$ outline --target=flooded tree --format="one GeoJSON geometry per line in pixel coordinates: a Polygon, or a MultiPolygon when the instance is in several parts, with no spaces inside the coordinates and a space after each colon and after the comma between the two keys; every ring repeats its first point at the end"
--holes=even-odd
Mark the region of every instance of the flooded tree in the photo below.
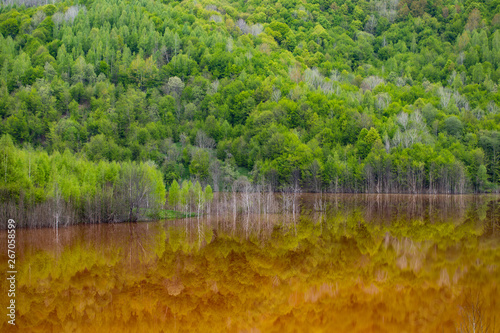
{"type": "Polygon", "coordinates": [[[31,226],[35,227],[50,226],[55,228],[81,222],[88,223],[134,221],[140,219],[149,219],[156,215],[165,203],[166,191],[162,175],[152,163],[116,162],[92,162],[79,158],[68,151],[49,155],[45,152],[21,150],[13,146],[7,135],[3,136],[0,151],[0,167],[3,171],[0,180],[0,192],[4,197],[0,204],[2,213],[12,212],[11,218],[19,218],[19,226],[31,226]]]}

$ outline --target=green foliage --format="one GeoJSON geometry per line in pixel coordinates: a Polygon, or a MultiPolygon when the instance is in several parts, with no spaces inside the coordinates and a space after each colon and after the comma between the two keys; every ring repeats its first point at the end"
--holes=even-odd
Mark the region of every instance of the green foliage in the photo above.
{"type": "Polygon", "coordinates": [[[19,28],[19,24],[17,20],[13,18],[10,18],[0,23],[0,32],[5,36],[9,36],[14,37],[17,35],[19,28]]]}
{"type": "MultiPolygon", "coordinates": [[[[0,133],[10,135],[14,147],[30,146],[54,155],[66,151],[91,161],[155,163],[167,183],[190,178],[226,188],[241,173],[249,172],[255,182],[271,182],[276,190],[298,180],[306,190],[398,192],[484,192],[499,190],[500,74],[500,15],[495,2],[458,4],[404,0],[392,11],[363,3],[291,2],[253,4],[241,2],[217,3],[225,18],[199,4],[147,0],[137,3],[97,0],[74,4],[69,2],[30,8],[5,6],[0,14],[0,133]]],[[[76,189],[67,192],[79,197],[76,189]]]]}
{"type": "Polygon", "coordinates": [[[451,116],[446,119],[444,123],[444,127],[446,131],[449,135],[456,136],[458,136],[462,134],[463,129],[463,125],[461,121],[455,116],[451,116]]]}
{"type": "Polygon", "coordinates": [[[189,168],[190,172],[190,173],[194,175],[200,179],[205,179],[208,177],[209,171],[209,160],[210,158],[209,153],[201,149],[197,150],[196,150],[192,158],[191,163],[189,168]]]}
{"type": "Polygon", "coordinates": [[[57,203],[63,200],[72,209],[76,211],[76,218],[72,223],[87,219],[88,209],[92,210],[99,209],[93,205],[106,206],[110,215],[101,217],[97,222],[131,220],[129,211],[133,211],[135,218],[146,215],[146,208],[149,215],[161,209],[165,202],[166,192],[162,175],[152,163],[123,162],[119,163],[101,161],[97,163],[81,158],[66,150],[62,154],[58,152],[49,155],[42,151],[34,151],[30,148],[26,149],[19,149],[14,146],[10,135],[3,135],[0,139],[0,165],[2,172],[0,183],[0,191],[3,203],[15,201],[21,205],[20,198],[24,199],[26,209],[34,208],[32,206],[48,200],[57,203]]]}
{"type": "Polygon", "coordinates": [[[168,196],[168,201],[171,206],[176,207],[178,204],[180,200],[180,189],[179,185],[176,180],[173,180],[173,181],[169,189],[168,196]]]}
{"type": "Polygon", "coordinates": [[[210,185],[207,185],[205,189],[205,197],[207,202],[211,202],[212,201],[214,196],[213,193],[212,189],[210,185]]]}

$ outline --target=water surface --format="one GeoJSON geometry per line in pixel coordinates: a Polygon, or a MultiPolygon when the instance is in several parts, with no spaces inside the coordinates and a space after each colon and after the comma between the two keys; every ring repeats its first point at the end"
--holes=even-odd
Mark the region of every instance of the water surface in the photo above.
{"type": "MultiPolygon", "coordinates": [[[[29,332],[181,332],[186,331],[219,332],[450,332],[463,322],[470,300],[479,300],[481,315],[485,323],[500,312],[500,204],[498,197],[476,196],[334,195],[302,195],[300,202],[300,212],[295,214],[261,214],[213,215],[209,218],[129,224],[99,225],[83,225],[58,229],[18,229],[17,240],[18,294],[17,330],[29,332]]],[[[6,232],[0,233],[0,247],[6,249],[6,232]]],[[[1,315],[0,328],[9,330],[5,315],[1,315]]],[[[3,291],[0,299],[3,309],[8,299],[3,291]]],[[[0,262],[7,263],[6,253],[2,249],[0,262]]],[[[2,291],[7,290],[6,280],[2,279],[2,291]]]]}

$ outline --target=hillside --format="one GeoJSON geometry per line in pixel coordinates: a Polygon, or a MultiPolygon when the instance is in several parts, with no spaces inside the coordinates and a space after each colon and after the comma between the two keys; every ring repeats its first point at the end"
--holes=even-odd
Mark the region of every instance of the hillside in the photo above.
{"type": "Polygon", "coordinates": [[[199,1],[107,0],[58,2],[9,0],[0,9],[0,132],[3,136],[0,151],[0,185],[3,203],[13,198],[35,204],[59,197],[74,204],[114,186],[116,180],[127,175],[116,170],[114,178],[106,178],[100,168],[144,169],[159,196],[166,192],[157,188],[158,181],[168,187],[173,180],[192,179],[212,186],[215,191],[230,190],[238,177],[279,190],[294,185],[306,191],[401,193],[457,193],[498,191],[500,179],[500,0],[478,2],[449,0],[313,1],[199,1]],[[82,163],[78,168],[60,159],[82,163]],[[160,170],[163,180],[157,180],[156,172],[160,170]]]}

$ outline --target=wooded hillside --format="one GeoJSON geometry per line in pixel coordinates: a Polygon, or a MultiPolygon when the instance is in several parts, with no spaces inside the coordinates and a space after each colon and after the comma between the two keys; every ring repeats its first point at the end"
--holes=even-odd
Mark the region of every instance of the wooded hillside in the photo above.
{"type": "Polygon", "coordinates": [[[84,201],[109,187],[117,193],[119,181],[80,183],[74,193],[57,180],[65,171],[58,166],[66,159],[85,167],[71,169],[71,178],[84,179],[84,172],[106,173],[107,168],[117,168],[116,180],[133,168],[160,174],[163,189],[156,192],[162,196],[173,180],[195,179],[217,191],[231,190],[233,182],[240,177],[279,190],[292,185],[307,191],[359,192],[454,193],[498,191],[500,175],[500,91],[500,0],[478,2],[449,0],[305,1],[198,1],[109,0],[48,2],[33,0],[7,0],[0,9],[0,132],[3,136],[0,163],[2,201],[24,197],[33,201],[56,200],[59,187],[65,202],[78,202],[83,211],[84,201]],[[32,175],[45,163],[52,165],[43,181],[32,175]],[[16,167],[8,156],[19,154],[16,167]],[[18,172],[30,177],[17,177],[18,172]]]}

